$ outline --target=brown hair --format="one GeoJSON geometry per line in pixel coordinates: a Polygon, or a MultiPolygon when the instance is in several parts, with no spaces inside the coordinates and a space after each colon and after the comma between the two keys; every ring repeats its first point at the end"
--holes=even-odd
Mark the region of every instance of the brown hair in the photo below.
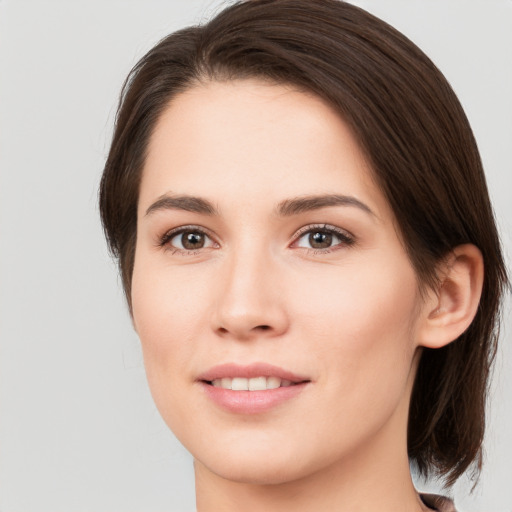
{"type": "Polygon", "coordinates": [[[133,69],[123,87],[112,143],[100,185],[100,208],[103,225],[112,252],[118,259],[125,292],[129,304],[135,250],[138,191],[149,138],[161,113],[176,94],[203,81],[255,77],[293,85],[325,99],[350,126],[373,169],[375,178],[393,209],[406,250],[423,286],[436,285],[436,264],[458,244],[474,243],[484,255],[485,277],[479,309],[472,324],[457,341],[437,350],[423,350],[411,401],[408,430],[408,449],[410,458],[425,476],[433,471],[444,476],[450,485],[473,463],[477,473],[481,466],[481,447],[485,424],[485,407],[490,369],[495,353],[498,333],[500,301],[507,279],[479,153],[467,118],[448,82],[424,53],[398,31],[358,7],[336,0],[252,0],[233,4],[204,25],[186,28],[168,36],[147,53],[133,69]]]}

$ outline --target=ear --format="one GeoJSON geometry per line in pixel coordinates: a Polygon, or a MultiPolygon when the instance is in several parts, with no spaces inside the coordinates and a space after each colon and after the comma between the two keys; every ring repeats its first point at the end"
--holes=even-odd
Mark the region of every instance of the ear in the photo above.
{"type": "Polygon", "coordinates": [[[440,280],[440,286],[431,292],[425,301],[420,329],[418,333],[418,345],[430,348],[439,348],[448,344],[458,338],[470,325],[477,311],[483,286],[484,271],[483,258],[481,252],[475,245],[466,244],[457,247],[443,260],[438,269],[440,280]]]}

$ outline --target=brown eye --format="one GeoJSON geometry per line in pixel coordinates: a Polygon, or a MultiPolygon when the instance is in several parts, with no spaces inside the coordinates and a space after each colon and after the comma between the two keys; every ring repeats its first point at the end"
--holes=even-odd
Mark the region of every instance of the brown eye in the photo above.
{"type": "Polygon", "coordinates": [[[182,228],[167,233],[161,240],[160,244],[163,248],[164,246],[184,252],[198,250],[215,247],[216,245],[214,241],[204,232],[198,229],[188,228],[182,228]]]}
{"type": "Polygon", "coordinates": [[[332,244],[333,237],[331,233],[316,231],[318,232],[310,232],[308,241],[311,247],[317,249],[322,249],[329,248],[332,244]]]}
{"type": "Polygon", "coordinates": [[[334,226],[325,225],[321,226],[313,226],[309,228],[304,228],[292,246],[302,248],[328,252],[328,249],[336,247],[340,247],[353,245],[355,241],[351,234],[334,226]]]}
{"type": "Polygon", "coordinates": [[[186,232],[181,235],[181,243],[184,249],[191,250],[203,248],[205,244],[205,236],[203,233],[195,232],[186,232]]]}

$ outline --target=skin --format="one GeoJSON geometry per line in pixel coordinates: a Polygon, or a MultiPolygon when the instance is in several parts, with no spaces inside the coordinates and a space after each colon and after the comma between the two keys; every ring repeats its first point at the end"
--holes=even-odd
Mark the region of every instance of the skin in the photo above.
{"type": "MultiPolygon", "coordinates": [[[[319,98],[283,85],[273,85],[254,80],[201,84],[175,97],[161,117],[152,136],[142,178],[138,211],[138,230],[132,290],[133,322],[141,340],[148,380],[157,407],[170,428],[194,457],[198,511],[266,510],[409,511],[425,510],[411,482],[406,445],[407,413],[421,346],[443,345],[454,339],[471,319],[471,311],[454,327],[449,315],[458,311],[480,270],[470,257],[472,248],[453,255],[449,266],[461,278],[445,288],[450,294],[432,293],[421,299],[417,278],[395,229],[396,221],[354,138],[343,121],[319,98]],[[198,376],[213,366],[228,363],[266,362],[305,376],[311,381],[298,396],[262,414],[240,415],[221,409],[204,394],[198,376]],[[278,206],[292,199],[328,194],[351,197],[350,204],[326,206],[286,215],[277,213],[278,206]],[[162,197],[191,196],[209,201],[217,213],[189,211],[162,201],[162,197]],[[181,249],[182,234],[167,234],[185,225],[189,233],[206,232],[203,248],[181,249]],[[310,232],[326,234],[324,225],[340,230],[327,248],[311,248],[310,232]]],[[[463,304],[477,308],[473,298],[463,304]]]]}

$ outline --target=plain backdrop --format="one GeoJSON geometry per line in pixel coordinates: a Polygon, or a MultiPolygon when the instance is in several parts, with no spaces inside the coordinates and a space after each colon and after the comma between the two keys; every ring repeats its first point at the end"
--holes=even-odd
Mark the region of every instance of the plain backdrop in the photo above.
{"type": "MultiPolygon", "coordinates": [[[[128,71],[147,50],[170,31],[202,21],[220,9],[220,0],[0,0],[0,511],[7,512],[153,512],[194,510],[192,461],[159,417],[147,388],[138,340],[132,329],[115,268],[106,251],[97,209],[97,188],[108,147],[120,87],[128,71]]],[[[465,107],[479,144],[510,268],[512,240],[512,0],[363,0],[355,2],[393,24],[419,45],[445,73],[465,107]]],[[[463,479],[453,490],[460,512],[512,512],[512,320],[508,304],[495,378],[488,434],[485,445],[486,465],[479,485],[470,496],[468,481],[463,479]]],[[[438,489],[437,484],[418,484],[421,488],[438,489]]]]}

